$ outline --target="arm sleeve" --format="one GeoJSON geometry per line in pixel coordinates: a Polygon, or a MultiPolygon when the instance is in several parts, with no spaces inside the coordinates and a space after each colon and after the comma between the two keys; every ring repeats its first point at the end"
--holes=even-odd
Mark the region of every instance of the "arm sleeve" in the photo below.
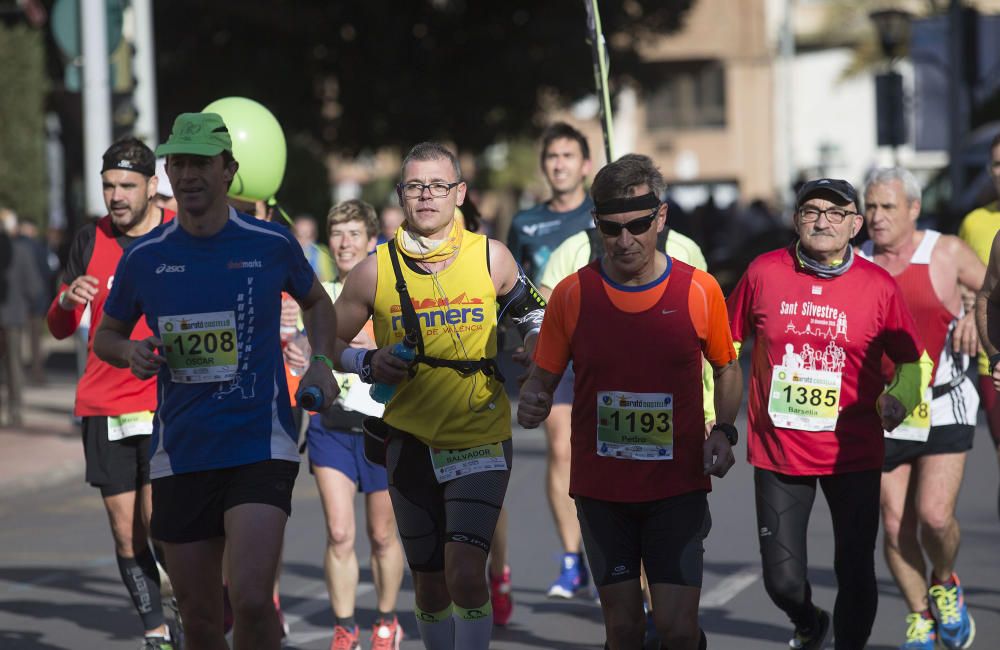
{"type": "Polygon", "coordinates": [[[90,262],[93,252],[96,233],[96,225],[90,224],[79,231],[72,243],[59,287],[46,315],[46,319],[48,327],[53,336],[58,339],[64,339],[73,334],[79,326],[84,310],[82,306],[73,310],[62,309],[59,305],[59,297],[68,287],[70,283],[78,277],[85,274],[90,262]]]}
{"type": "Polygon", "coordinates": [[[911,413],[920,403],[932,379],[934,364],[925,350],[918,361],[896,365],[894,378],[884,392],[898,399],[907,413],[911,413]]]}
{"type": "Polygon", "coordinates": [[[704,272],[695,270],[692,280],[688,299],[691,318],[702,344],[704,355],[714,367],[718,368],[726,365],[737,358],[733,343],[726,306],[720,287],[712,276],[704,272]]]}
{"type": "Polygon", "coordinates": [[[571,353],[570,348],[571,338],[579,316],[580,302],[580,289],[578,276],[574,274],[556,286],[549,301],[534,352],[534,361],[541,369],[557,374],[562,373],[568,365],[571,353]]]}

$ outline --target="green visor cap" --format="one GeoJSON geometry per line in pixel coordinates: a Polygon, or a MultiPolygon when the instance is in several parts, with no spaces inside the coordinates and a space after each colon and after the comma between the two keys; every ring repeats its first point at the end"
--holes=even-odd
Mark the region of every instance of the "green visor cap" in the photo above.
{"type": "Polygon", "coordinates": [[[156,149],[156,156],[163,156],[173,154],[191,154],[205,156],[215,156],[225,150],[232,151],[232,141],[227,128],[221,116],[215,113],[182,113],[175,119],[171,133],[166,143],[159,145],[156,149]]]}

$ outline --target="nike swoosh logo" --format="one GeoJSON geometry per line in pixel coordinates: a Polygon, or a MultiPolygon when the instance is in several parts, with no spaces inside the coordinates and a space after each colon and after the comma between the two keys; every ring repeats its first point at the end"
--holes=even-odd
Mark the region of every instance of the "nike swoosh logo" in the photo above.
{"type": "Polygon", "coordinates": [[[674,309],[668,310],[665,309],[661,311],[663,315],[667,315],[675,312],[678,310],[674,309]]]}

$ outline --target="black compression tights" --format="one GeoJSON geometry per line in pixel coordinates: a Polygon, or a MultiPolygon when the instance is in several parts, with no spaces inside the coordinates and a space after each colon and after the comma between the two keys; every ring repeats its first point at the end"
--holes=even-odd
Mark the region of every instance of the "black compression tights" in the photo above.
{"type": "Polygon", "coordinates": [[[880,469],[818,477],[789,476],[755,468],[755,486],[758,531],[765,587],[773,602],[787,614],[797,628],[810,628],[815,617],[807,575],[807,529],[818,480],[830,508],[833,526],[835,550],[834,567],[838,589],[834,612],[835,646],[837,650],[863,649],[876,616],[877,592],[874,563],[874,552],[879,523],[880,469]]]}

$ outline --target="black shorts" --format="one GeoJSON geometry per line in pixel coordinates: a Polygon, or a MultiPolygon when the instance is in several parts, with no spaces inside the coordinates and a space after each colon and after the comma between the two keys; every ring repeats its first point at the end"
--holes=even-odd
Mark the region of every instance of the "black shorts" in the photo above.
{"type": "Polygon", "coordinates": [[[386,447],[386,468],[389,484],[389,490],[398,529],[409,567],[414,571],[435,572],[444,570],[444,544],[451,542],[470,544],[488,553],[509,480],[512,457],[512,446],[510,438],[501,443],[507,466],[506,470],[484,471],[460,476],[444,483],[438,483],[431,461],[428,447],[410,434],[392,429],[386,447]]]}
{"type": "Polygon", "coordinates": [[[931,428],[927,441],[923,442],[900,440],[885,438],[885,455],[883,467],[883,472],[890,472],[900,465],[914,460],[919,457],[935,454],[958,453],[965,452],[972,448],[975,429],[972,425],[951,424],[931,428]]]}
{"type": "Polygon", "coordinates": [[[669,584],[698,587],[702,586],[704,542],[712,526],[706,491],[697,491],[654,501],[635,503],[613,502],[577,496],[575,500],[583,539],[595,585],[599,587],[640,578],[640,565],[644,565],[649,584],[669,584]]]}
{"type": "Polygon", "coordinates": [[[150,435],[133,436],[114,441],[108,441],[107,416],[87,416],[82,418],[81,431],[86,463],[85,480],[91,485],[100,489],[102,496],[107,497],[137,490],[150,482],[149,473],[150,435]]]}
{"type": "Polygon", "coordinates": [[[224,513],[231,508],[247,503],[273,505],[290,516],[292,492],[299,468],[299,463],[282,460],[269,460],[256,463],[227,468],[180,474],[152,480],[153,509],[151,527],[153,539],[169,543],[187,543],[225,536],[224,513]]]}

